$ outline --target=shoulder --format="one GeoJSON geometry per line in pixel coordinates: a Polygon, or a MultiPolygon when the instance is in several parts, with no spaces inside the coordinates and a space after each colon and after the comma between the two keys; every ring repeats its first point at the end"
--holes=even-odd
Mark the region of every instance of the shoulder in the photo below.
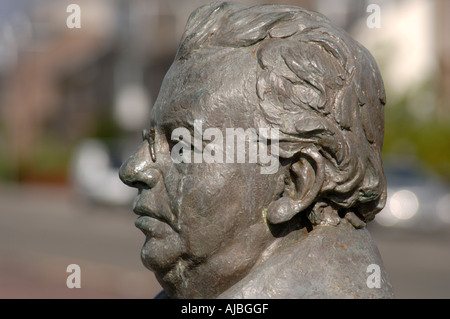
{"type": "Polygon", "coordinates": [[[392,288],[383,265],[379,252],[366,228],[356,229],[346,221],[342,221],[338,226],[320,226],[290,245],[276,249],[267,260],[251,271],[249,275],[222,295],[223,297],[252,298],[393,298],[392,288]],[[375,286],[368,282],[373,274],[380,277],[375,286]]]}

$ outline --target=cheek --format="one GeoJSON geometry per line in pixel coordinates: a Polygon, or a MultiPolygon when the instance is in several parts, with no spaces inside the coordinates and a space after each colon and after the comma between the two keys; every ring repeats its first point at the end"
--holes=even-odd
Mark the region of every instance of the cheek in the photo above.
{"type": "MultiPolygon", "coordinates": [[[[183,183],[183,191],[178,202],[179,224],[186,247],[192,254],[198,257],[204,257],[230,242],[240,233],[258,221],[262,219],[262,206],[265,202],[260,196],[255,176],[249,176],[248,171],[232,169],[231,164],[219,170],[210,166],[203,164],[203,169],[195,174],[185,177],[183,183]]],[[[268,190],[267,185],[263,189],[268,190]]]]}
{"type": "Polygon", "coordinates": [[[244,215],[239,204],[232,202],[224,206],[225,203],[214,205],[210,207],[211,210],[208,215],[204,216],[196,214],[196,207],[191,211],[187,211],[182,221],[182,238],[187,250],[194,256],[199,257],[205,257],[216,251],[222,246],[226,246],[228,242],[231,242],[236,235],[238,229],[244,225],[243,221],[238,219],[238,215],[244,215]]]}

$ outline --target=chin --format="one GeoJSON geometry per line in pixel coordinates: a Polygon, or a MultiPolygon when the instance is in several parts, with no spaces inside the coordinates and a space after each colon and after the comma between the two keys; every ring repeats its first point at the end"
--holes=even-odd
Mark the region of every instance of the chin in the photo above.
{"type": "Polygon", "coordinates": [[[161,239],[154,238],[150,237],[146,237],[145,242],[141,250],[141,260],[145,267],[150,270],[156,273],[166,273],[176,265],[178,260],[182,256],[183,252],[180,245],[178,240],[174,240],[171,235],[169,238],[161,239]]]}

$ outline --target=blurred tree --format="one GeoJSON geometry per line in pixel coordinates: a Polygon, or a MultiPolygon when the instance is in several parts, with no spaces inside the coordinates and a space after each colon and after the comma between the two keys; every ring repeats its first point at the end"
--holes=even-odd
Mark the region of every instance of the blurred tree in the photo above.
{"type": "Polygon", "coordinates": [[[436,99],[432,99],[427,101],[420,98],[428,95],[431,90],[436,90],[436,83],[435,78],[427,81],[417,90],[406,95],[394,104],[388,104],[386,108],[385,117],[385,136],[383,150],[383,154],[387,156],[392,155],[407,155],[418,159],[444,178],[450,182],[450,121],[448,118],[437,121],[435,104],[436,99]],[[418,104],[414,100],[424,102],[418,104]]]}

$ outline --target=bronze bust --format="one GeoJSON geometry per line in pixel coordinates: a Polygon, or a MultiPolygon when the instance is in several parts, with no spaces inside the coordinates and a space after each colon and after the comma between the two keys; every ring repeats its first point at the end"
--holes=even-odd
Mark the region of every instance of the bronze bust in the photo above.
{"type": "Polygon", "coordinates": [[[379,71],[371,54],[344,31],[334,25],[323,15],[294,6],[280,5],[260,5],[250,7],[234,3],[213,3],[199,8],[191,14],[174,61],[165,77],[158,97],[151,111],[150,126],[144,133],[144,141],[120,168],[120,177],[124,183],[139,190],[133,209],[139,216],[135,224],[147,236],[140,255],[144,265],[154,272],[168,298],[393,298],[392,289],[377,249],[365,226],[385,204],[386,188],[381,156],[384,131],[385,92],[379,71]],[[380,281],[378,287],[368,287],[368,265],[379,265],[380,281]],[[277,162],[252,161],[251,140],[257,140],[258,160],[264,150],[277,162]],[[243,150],[235,149],[234,137],[240,138],[248,152],[237,161],[243,150]],[[230,128],[234,128],[233,143],[223,142],[230,128]],[[262,171],[269,166],[277,169],[262,171]]]}

